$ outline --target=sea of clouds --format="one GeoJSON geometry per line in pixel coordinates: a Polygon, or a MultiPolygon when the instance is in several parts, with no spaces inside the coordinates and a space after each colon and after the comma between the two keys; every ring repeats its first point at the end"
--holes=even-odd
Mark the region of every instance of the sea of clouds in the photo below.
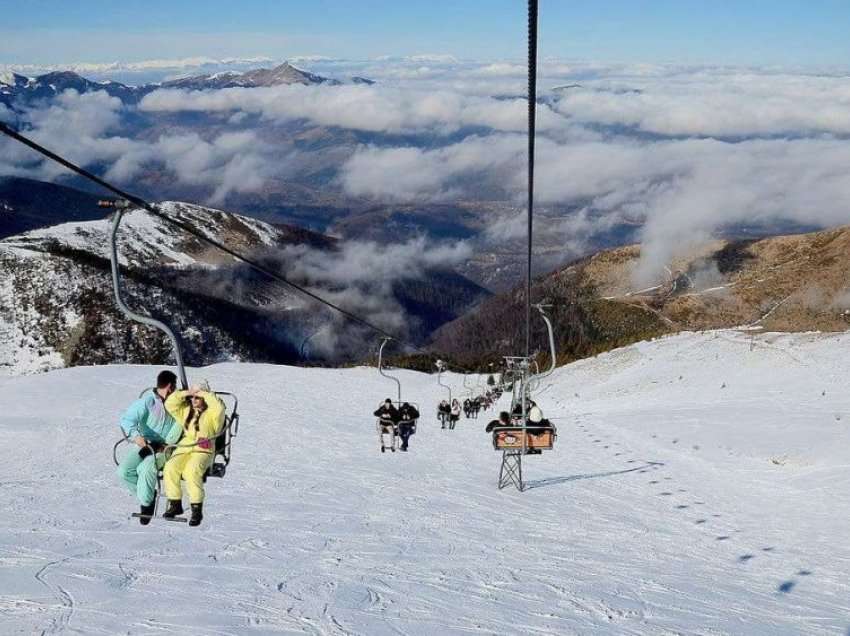
{"type": "MultiPolygon", "coordinates": [[[[622,222],[639,222],[645,250],[638,278],[651,281],[674,255],[722,228],[745,223],[791,223],[826,227],[850,222],[850,82],[843,72],[790,69],[583,63],[546,59],[540,66],[540,100],[537,107],[536,200],[571,212],[549,226],[575,251],[581,251],[582,240],[622,222]]],[[[296,122],[371,136],[336,156],[334,187],[351,198],[384,202],[475,201],[483,192],[521,207],[525,196],[526,136],[525,66],[515,61],[465,62],[443,54],[358,61],[308,57],[291,60],[309,71],[344,80],[355,75],[376,80],[374,85],[356,84],[225,89],[214,91],[156,90],[132,107],[102,93],[80,95],[70,90],[54,101],[14,112],[0,108],[0,118],[22,127],[37,140],[85,165],[108,165],[107,177],[126,184],[156,163],[182,183],[209,188],[209,203],[221,203],[229,193],[255,191],[285,170],[264,131],[296,122]],[[135,113],[149,117],[194,113],[216,115],[229,126],[202,133],[177,127],[154,138],[127,135],[123,122],[135,113]]],[[[52,179],[60,172],[6,141],[0,145],[0,173],[52,179]]],[[[524,224],[500,217],[486,234],[504,241],[522,234],[524,224]]],[[[160,62],[163,73],[179,71],[160,62]]],[[[157,65],[137,63],[146,73],[157,65]]],[[[292,162],[310,160],[291,155],[292,162]]]]}

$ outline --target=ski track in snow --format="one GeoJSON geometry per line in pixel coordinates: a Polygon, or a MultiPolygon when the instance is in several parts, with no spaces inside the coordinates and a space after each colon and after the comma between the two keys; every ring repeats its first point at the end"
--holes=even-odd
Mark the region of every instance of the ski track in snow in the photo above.
{"type": "MultiPolygon", "coordinates": [[[[0,430],[5,450],[0,475],[6,513],[0,520],[0,623],[3,634],[399,634],[850,634],[850,550],[845,523],[850,513],[850,402],[845,394],[847,336],[769,334],[753,337],[731,331],[674,336],[618,350],[560,369],[541,386],[539,404],[560,429],[555,451],[525,458],[526,493],[495,489],[500,459],[482,428],[496,411],[460,423],[455,431],[440,430],[433,412],[443,393],[434,376],[402,371],[405,398],[419,403],[423,415],[409,453],[379,453],[372,411],[395,387],[373,369],[301,369],[263,365],[222,364],[190,373],[240,396],[242,423],[227,478],[209,481],[204,523],[198,530],[157,520],[145,528],[129,517],[135,501],[116,481],[111,456],[119,415],[158,369],[126,366],[57,370],[44,375],[0,379],[0,430]]],[[[445,375],[458,395],[463,393],[461,376],[445,375]]]]}

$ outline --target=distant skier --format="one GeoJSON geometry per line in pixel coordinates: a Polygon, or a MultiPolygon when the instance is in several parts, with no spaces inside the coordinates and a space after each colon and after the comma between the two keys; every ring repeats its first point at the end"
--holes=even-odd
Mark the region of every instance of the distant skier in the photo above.
{"type": "Polygon", "coordinates": [[[399,412],[393,404],[391,399],[387,398],[382,404],[373,414],[380,419],[378,423],[381,442],[381,452],[385,452],[384,435],[386,434],[390,435],[390,449],[394,452],[395,449],[394,444],[395,431],[399,421],[399,412]]]}
{"type": "Polygon", "coordinates": [[[163,517],[172,518],[183,513],[181,479],[185,481],[191,507],[190,526],[198,526],[203,519],[204,485],[204,476],[213,458],[215,439],[221,431],[225,420],[225,407],[221,400],[211,391],[208,383],[204,382],[185,391],[177,391],[170,395],[165,404],[166,408],[182,427],[183,436],[173,454],[165,465],[163,472],[164,486],[169,505],[163,517]]]}
{"type": "Polygon", "coordinates": [[[451,407],[446,400],[442,400],[438,407],[438,418],[441,423],[441,428],[445,429],[451,415],[451,407]]]}
{"type": "Polygon", "coordinates": [[[121,419],[120,425],[128,439],[136,445],[123,459],[117,469],[117,474],[138,499],[141,507],[139,520],[142,525],[148,525],[154,512],[157,484],[157,470],[165,464],[165,456],[160,452],[166,445],[176,443],[182,432],[181,428],[166,408],[166,400],[176,391],[177,377],[173,372],[166,370],[158,374],[155,388],[146,392],[130,406],[121,419]]]}
{"type": "Polygon", "coordinates": [[[400,449],[402,451],[407,451],[409,439],[413,433],[415,426],[420,414],[415,407],[406,402],[404,402],[399,410],[399,432],[402,442],[400,449]]]}
{"type": "Polygon", "coordinates": [[[461,410],[460,404],[456,398],[452,402],[450,410],[450,429],[454,429],[457,422],[459,421],[461,410]]]}
{"type": "Polygon", "coordinates": [[[472,403],[470,399],[466,398],[463,403],[463,409],[464,415],[467,419],[471,417],[470,416],[472,411],[472,403]]]}

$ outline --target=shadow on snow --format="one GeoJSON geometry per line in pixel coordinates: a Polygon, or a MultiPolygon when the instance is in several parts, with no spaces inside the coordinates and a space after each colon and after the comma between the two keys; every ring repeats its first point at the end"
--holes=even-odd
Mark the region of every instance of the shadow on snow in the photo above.
{"type": "Polygon", "coordinates": [[[530,489],[555,485],[574,481],[615,476],[635,472],[653,466],[663,466],[663,462],[648,462],[644,465],[622,470],[599,473],[587,474],[582,474],[533,480],[526,482],[526,489],[530,489]]]}

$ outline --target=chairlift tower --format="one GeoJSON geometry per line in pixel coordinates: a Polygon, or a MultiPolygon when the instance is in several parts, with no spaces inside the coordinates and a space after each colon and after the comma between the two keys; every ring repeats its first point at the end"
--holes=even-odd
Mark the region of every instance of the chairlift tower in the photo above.
{"type": "Polygon", "coordinates": [[[546,305],[534,305],[546,323],[549,340],[551,361],[548,369],[541,374],[536,360],[532,357],[520,356],[505,357],[506,368],[512,372],[512,385],[511,414],[520,406],[519,422],[510,426],[494,427],[493,432],[493,441],[494,449],[502,451],[502,460],[499,473],[498,486],[500,490],[512,484],[521,492],[525,489],[522,467],[522,458],[532,450],[536,452],[553,448],[556,435],[555,430],[548,430],[531,438],[528,429],[528,408],[532,392],[538,388],[541,380],[551,374],[555,370],[556,351],[551,321],[545,312],[546,305]],[[531,373],[532,365],[539,370],[536,374],[531,373]],[[530,441],[533,448],[529,449],[530,441]]]}

